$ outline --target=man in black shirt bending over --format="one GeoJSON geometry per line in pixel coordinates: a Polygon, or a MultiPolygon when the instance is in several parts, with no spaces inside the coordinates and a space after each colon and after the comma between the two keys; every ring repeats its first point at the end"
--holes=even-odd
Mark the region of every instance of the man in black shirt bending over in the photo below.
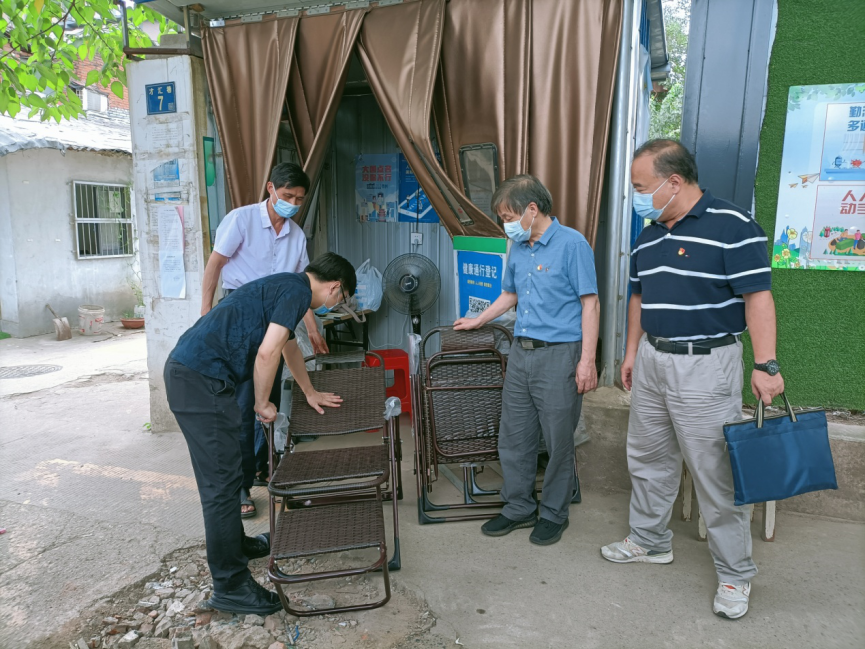
{"type": "Polygon", "coordinates": [[[310,406],[323,414],[323,407],[339,407],[341,397],[313,390],[293,331],[310,307],[321,316],[353,294],[357,285],[354,267],[340,255],[328,252],[310,264],[303,273],[278,273],[248,283],[235,290],[180,337],[165,366],[164,375],[168,402],[187,441],[203,509],[208,562],[213,580],[213,595],[208,604],[220,611],[266,615],[282,609],[278,596],[258,585],[247,568],[248,559],[269,554],[269,536],[246,537],[237,504],[242,482],[240,435],[243,420],[234,395],[235,386],[250,378],[254,379],[255,411],[262,422],[273,422],[278,411],[269,398],[281,354],[310,406]]]}

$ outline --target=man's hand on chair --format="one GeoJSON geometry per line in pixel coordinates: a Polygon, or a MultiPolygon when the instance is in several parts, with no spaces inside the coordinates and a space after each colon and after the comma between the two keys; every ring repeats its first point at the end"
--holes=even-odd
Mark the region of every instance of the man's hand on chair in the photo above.
{"type": "Polygon", "coordinates": [[[344,399],[333,393],[324,393],[316,391],[312,391],[306,395],[307,403],[320,414],[324,414],[323,407],[338,408],[344,399]]]}
{"type": "Polygon", "coordinates": [[[483,325],[479,318],[470,318],[464,317],[457,319],[454,323],[453,328],[456,330],[471,330],[478,329],[483,325]]]}
{"type": "Polygon", "coordinates": [[[262,422],[266,423],[270,423],[274,421],[277,415],[277,408],[273,403],[269,402],[263,404],[255,403],[254,409],[257,414],[257,418],[262,422]]]}

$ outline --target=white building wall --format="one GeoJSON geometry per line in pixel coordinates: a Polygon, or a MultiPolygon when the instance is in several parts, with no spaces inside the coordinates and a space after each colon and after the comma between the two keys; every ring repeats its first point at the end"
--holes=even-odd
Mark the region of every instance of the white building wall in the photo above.
{"type": "Polygon", "coordinates": [[[58,314],[67,317],[74,330],[78,323],[77,309],[82,304],[100,305],[106,309],[106,320],[118,320],[124,312],[131,311],[136,303],[132,289],[134,257],[78,259],[72,181],[108,183],[130,186],[132,181],[132,159],[128,154],[110,154],[88,151],[45,149],[31,149],[0,157],[0,305],[3,330],[19,338],[53,332],[52,317],[44,305],[49,302],[58,314]]]}
{"type": "Polygon", "coordinates": [[[0,330],[18,336],[18,314],[17,273],[15,267],[12,240],[11,211],[9,201],[10,192],[6,170],[6,157],[0,157],[0,330]]]}
{"type": "Polygon", "coordinates": [[[205,254],[210,252],[206,195],[201,191],[204,187],[202,139],[207,133],[204,66],[201,60],[183,56],[171,56],[127,63],[132,131],[136,218],[139,232],[140,258],[148,335],[147,336],[151,423],[153,432],[178,431],[177,424],[168,407],[163,379],[163,369],[168,356],[179,338],[199,318],[205,254]],[[183,256],[186,284],[185,296],[180,299],[161,295],[160,246],[157,220],[153,212],[159,204],[155,200],[156,194],[170,190],[179,192],[184,212],[183,228],[184,248],[183,256]],[[147,115],[145,85],[175,82],[177,112],[159,115],[147,115]],[[179,162],[180,178],[174,188],[156,186],[153,171],[157,166],[175,159],[179,162]]]}

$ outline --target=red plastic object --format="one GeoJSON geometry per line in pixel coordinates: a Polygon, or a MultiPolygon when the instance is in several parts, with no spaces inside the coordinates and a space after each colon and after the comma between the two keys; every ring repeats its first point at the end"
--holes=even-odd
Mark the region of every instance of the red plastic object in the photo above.
{"type": "MultiPolygon", "coordinates": [[[[369,351],[380,356],[384,359],[385,370],[393,371],[394,384],[386,389],[386,397],[395,397],[400,399],[402,412],[411,415],[411,401],[409,389],[409,360],[407,352],[401,349],[377,349],[369,351]]],[[[379,360],[373,356],[367,355],[365,364],[370,367],[379,366],[379,360]]]]}

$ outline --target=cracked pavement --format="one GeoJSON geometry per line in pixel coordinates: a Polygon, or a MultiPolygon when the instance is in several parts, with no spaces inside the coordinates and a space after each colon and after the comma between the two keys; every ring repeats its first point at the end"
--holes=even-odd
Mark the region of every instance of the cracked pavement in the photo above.
{"type": "Polygon", "coordinates": [[[56,342],[52,336],[0,341],[0,365],[57,364],[64,368],[57,373],[0,381],[0,455],[4,460],[0,474],[0,527],[7,529],[0,539],[0,648],[56,647],[50,636],[75,623],[81,610],[158,570],[161,557],[172,550],[199,541],[203,530],[196,489],[185,444],[181,435],[154,435],[145,430],[148,414],[145,335],[124,335],[123,330],[107,324],[114,333],[92,339],[75,335],[71,341],[56,342]]]}

